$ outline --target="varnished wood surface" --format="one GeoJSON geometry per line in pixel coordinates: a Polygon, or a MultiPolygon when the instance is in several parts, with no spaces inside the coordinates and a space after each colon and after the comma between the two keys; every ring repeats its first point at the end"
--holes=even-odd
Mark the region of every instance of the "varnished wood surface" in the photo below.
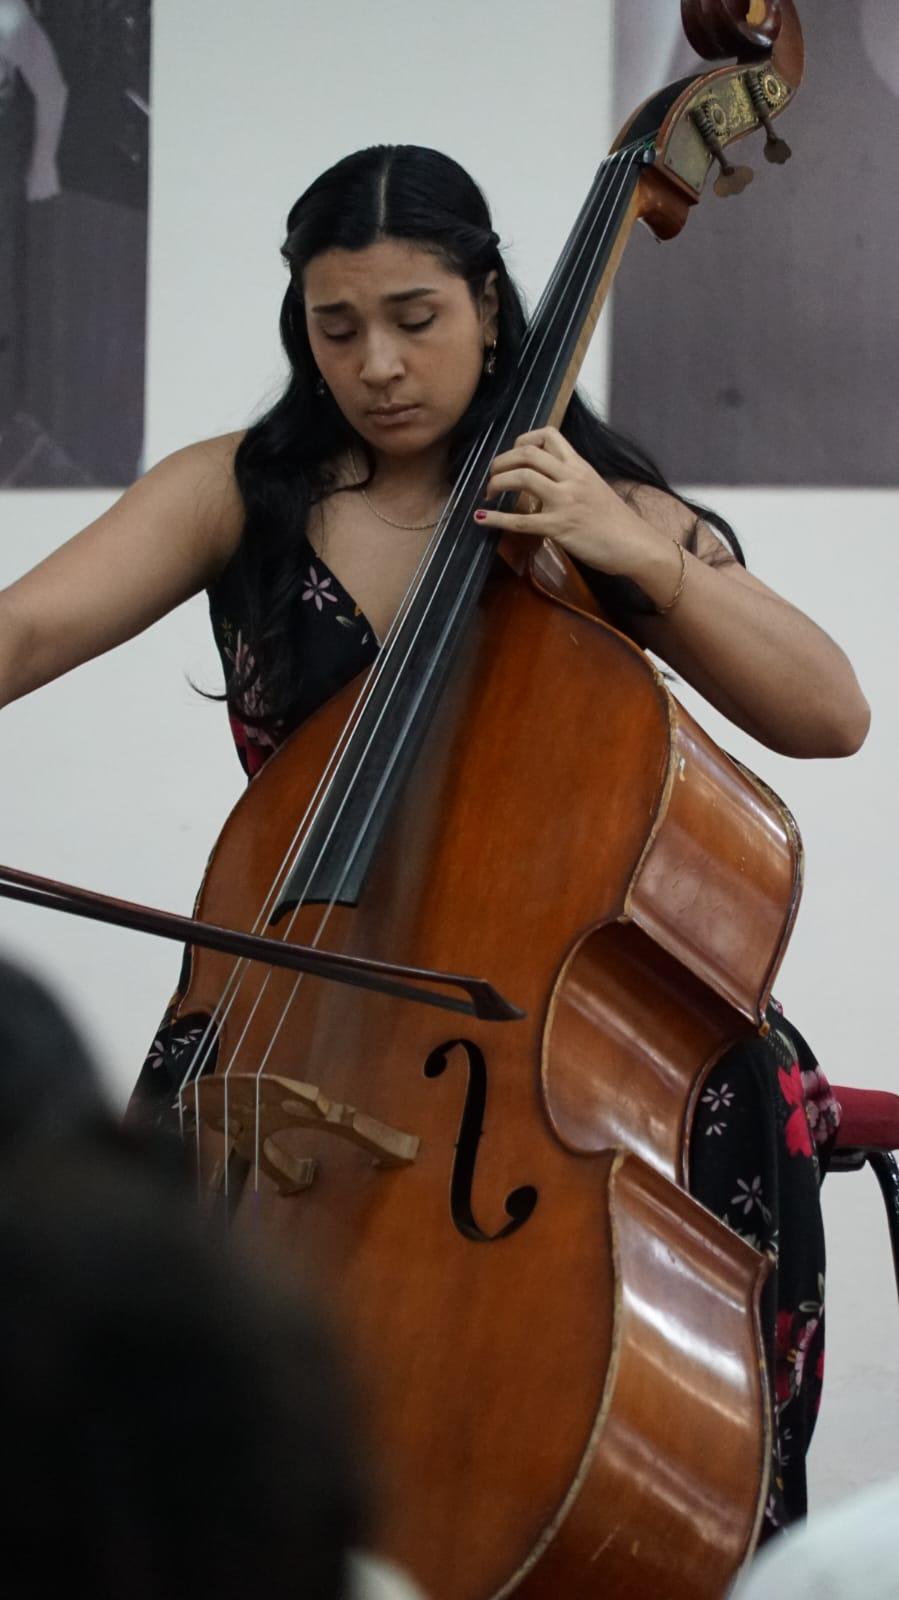
{"type": "MultiPolygon", "coordinates": [[[[541,1068],[546,1051],[560,1082],[581,1051],[545,1037],[548,1005],[572,946],[619,915],[665,796],[671,749],[668,696],[638,650],[610,629],[549,599],[502,569],[492,582],[356,910],[341,908],[327,922],[327,944],[350,953],[509,975],[506,990],[528,1012],[525,1021],[499,1025],[449,1018],[376,995],[347,996],[306,977],[272,1049],[268,1048],[294,977],[248,969],[239,1004],[223,1023],[219,1065],[256,1068],[318,1084],[324,1094],[421,1140],[416,1161],[402,1170],[379,1170],[362,1151],[312,1131],[285,1136],[293,1153],[318,1164],[311,1187],[285,1200],[264,1177],[238,1210],[240,1225],[274,1239],[300,1278],[323,1295],[347,1339],[383,1479],[381,1541],[440,1600],[483,1600],[526,1582],[528,1596],[557,1595],[561,1561],[573,1596],[608,1575],[609,1594],[634,1595],[659,1562],[650,1542],[619,1570],[612,1557],[576,1576],[588,1527],[606,1529],[613,1502],[617,1540],[625,1540],[623,1441],[653,1417],[681,1417],[684,1441],[706,1441],[713,1417],[740,1415],[731,1468],[703,1446],[679,1445],[679,1495],[659,1525],[701,1556],[703,1576],[691,1594],[718,1597],[752,1537],[763,1480],[746,1462],[762,1458],[763,1409],[745,1374],[759,1370],[757,1353],[734,1385],[735,1360],[725,1339],[683,1359],[694,1329],[718,1327],[721,1260],[743,1289],[739,1320],[745,1349],[762,1262],[716,1222],[709,1280],[681,1237],[685,1213],[712,1222],[686,1195],[665,1191],[667,1214],[651,1172],[630,1188],[627,1208],[647,1224],[642,1248],[613,1249],[609,1203],[612,1154],[572,1154],[546,1115],[541,1068]],[[484,1055],[487,1107],[469,1197],[479,1237],[466,1237],[452,1217],[451,1179],[468,1084],[468,1056],[458,1039],[484,1055]],[[693,1309],[660,1319],[648,1313],[646,1272],[653,1262],[693,1297],[693,1309]],[[725,1484],[736,1512],[719,1523],[719,1564],[708,1559],[704,1518],[725,1484]],[[506,1196],[525,1185],[537,1189],[534,1215],[504,1239],[506,1196]],[[447,1067],[429,1079],[424,1065],[442,1045],[447,1067]],[[654,1200],[636,1199],[647,1180],[654,1200]]],[[[250,786],[222,833],[197,907],[203,919],[239,924],[249,881],[268,886],[357,691],[354,685],[310,721],[250,786]]],[[[212,1009],[231,969],[224,956],[197,951],[182,1014],[212,1009]]],[[[633,1533],[657,1516],[659,1461],[630,1461],[633,1533]]],[[[322,911],[305,907],[294,936],[311,941],[322,911]]]]}

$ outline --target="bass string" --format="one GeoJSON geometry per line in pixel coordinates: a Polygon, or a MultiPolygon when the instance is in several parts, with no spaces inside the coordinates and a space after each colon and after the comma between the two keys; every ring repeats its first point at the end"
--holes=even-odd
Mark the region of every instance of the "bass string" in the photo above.
{"type": "MultiPolygon", "coordinates": [[[[303,831],[314,824],[317,802],[320,809],[337,776],[340,762],[362,717],[379,676],[374,668],[362,688],[303,814],[285,851],[268,892],[252,925],[251,932],[261,933],[299,856],[303,831]]],[[[196,1043],[178,1089],[177,1101],[180,1135],[184,1138],[184,1092],[191,1079],[199,1083],[216,1043],[220,1028],[236,1001],[250,964],[246,958],[237,958],[200,1038],[196,1043]]],[[[239,1037],[233,1045],[231,1058],[224,1075],[227,1080],[257,1008],[271,979],[267,973],[239,1037]]],[[[389,655],[411,602],[406,606],[401,602],[400,611],[385,639],[377,666],[384,655],[389,655]]],[[[412,583],[434,548],[435,534],[420,559],[412,583]]],[[[229,1103],[226,1089],[224,1100],[225,1125],[224,1136],[227,1147],[229,1131],[229,1103]]],[[[282,939],[289,937],[303,897],[281,934],[282,939]]],[[[470,476],[471,462],[476,450],[474,446],[463,470],[470,476]]],[[[195,1125],[199,1164],[199,1121],[195,1125]]],[[[447,519],[448,511],[441,520],[441,528],[447,519]]]]}
{"type": "MultiPolygon", "coordinates": [[[[259,1105],[259,1083],[276,1038],[280,1032],[302,978],[298,977],[284,1006],[281,1017],[260,1064],[257,1074],[257,1102],[256,1129],[256,1160],[254,1164],[257,1170],[257,1185],[258,1183],[259,1130],[260,1126],[259,1105]]],[[[248,1027],[256,1008],[255,1004],[240,1037],[234,1048],[231,1059],[225,1072],[226,1086],[224,1099],[225,1105],[225,1127],[227,1144],[228,1120],[228,1106],[227,1079],[230,1074],[248,1027]]],[[[314,937],[313,944],[317,944],[328,921],[336,899],[339,896],[341,885],[339,884],[334,897],[324,913],[314,937]]],[[[594,256],[594,261],[597,260],[606,236],[611,219],[605,225],[594,256]]],[[[297,908],[283,936],[288,936],[290,932],[302,901],[302,895],[297,908]]],[[[577,312],[577,306],[570,316],[566,333],[570,330],[577,312]]],[[[549,335],[552,325],[550,324],[545,333],[537,354],[549,335]]],[[[548,379],[540,400],[545,396],[550,379],[548,379]]],[[[326,839],[321,851],[319,859],[327,847],[328,840],[326,839]]],[[[627,175],[626,171],[619,189],[619,194],[627,175]]],[[[257,997],[256,1006],[262,998],[262,990],[257,997]]],[[[589,237],[581,248],[581,254],[589,241],[589,237]]],[[[628,151],[623,154],[632,156],[634,151],[628,151]]],[[[534,418],[539,414],[539,402],[534,418]]],[[[269,980],[270,975],[266,976],[265,985],[269,980]]],[[[312,869],[313,873],[317,869],[315,864],[312,869]]],[[[226,1176],[226,1189],[227,1187],[227,1174],[226,1176]]],[[[600,173],[603,175],[603,168],[600,173]]],[[[633,165],[632,161],[628,165],[633,165]]]]}
{"type": "MultiPolygon", "coordinates": [[[[297,859],[302,834],[310,820],[314,821],[314,809],[339,762],[362,715],[369,698],[369,684],[366,680],[345,724],[276,872],[269,890],[251,927],[253,934],[262,932],[297,859]]],[[[177,1103],[181,1136],[184,1136],[184,1092],[190,1081],[201,1077],[215,1045],[218,1029],[238,997],[241,984],[250,964],[246,958],[237,958],[200,1038],[195,1044],[191,1058],[179,1086],[177,1103]]],[[[388,651],[402,618],[398,616],[385,639],[381,655],[388,651]]],[[[235,1053],[239,1050],[246,1032],[246,1026],[235,1044],[231,1061],[226,1071],[230,1072],[235,1053]]],[[[419,561],[416,573],[421,569],[433,544],[433,537],[419,561]]],[[[280,937],[287,938],[293,925],[293,917],[280,937]]],[[[269,980],[267,976],[257,1002],[269,980]]],[[[225,1110],[227,1130],[227,1096],[225,1110]]],[[[252,1020],[252,1011],[246,1025],[252,1020]]]]}
{"type": "MultiPolygon", "coordinates": [[[[394,641],[421,585],[451,511],[447,508],[419,563],[384,645],[377,672],[369,677],[349,717],[304,815],[300,820],[273,881],[271,889],[254,922],[253,931],[260,931],[264,925],[282,883],[291,870],[298,841],[330,773],[335,769],[382,671],[386,669],[394,641]]],[[[195,1048],[179,1089],[178,1109],[183,1137],[183,1091],[191,1077],[201,1075],[211,1054],[224,1005],[233,1003],[247,967],[246,961],[237,961],[203,1033],[195,1048]]],[[[611,168],[632,155],[632,147],[617,153],[601,165],[592,188],[584,202],[572,232],[574,239],[594,201],[594,191],[598,189],[611,168]]],[[[564,255],[557,263],[539,301],[537,310],[523,342],[523,361],[534,338],[544,304],[552,293],[562,270],[564,255]]],[[[459,493],[464,493],[480,444],[476,441],[461,474],[459,493]]]]}
{"type": "MultiPolygon", "coordinates": [[[[642,143],[632,153],[632,159],[624,166],[616,194],[612,203],[611,214],[605,224],[592,259],[589,277],[598,265],[606,242],[629,177],[636,167],[644,163],[644,147],[642,143]]],[[[534,420],[541,414],[550,390],[553,374],[549,371],[534,412],[534,420]]],[[[569,336],[581,308],[576,304],[571,313],[563,336],[563,340],[569,336]]]]}
{"type": "MultiPolygon", "coordinates": [[[[279,1024],[275,1035],[270,1043],[269,1049],[266,1052],[260,1067],[260,1072],[264,1071],[264,1067],[270,1053],[271,1044],[274,1042],[274,1039],[280,1031],[280,1028],[283,1023],[284,1015],[286,1015],[286,1011],[289,1007],[295,994],[299,979],[295,984],[294,989],[289,997],[286,1003],[285,1011],[282,1015],[281,1021],[279,1024]]],[[[232,1053],[232,1057],[226,1070],[225,1076],[227,1077],[230,1073],[239,1050],[247,1031],[247,1027],[252,1019],[252,1012],[248,1019],[240,1038],[237,1042],[232,1053]]],[[[318,941],[330,915],[330,912],[334,904],[334,900],[332,900],[331,904],[326,910],[323,917],[315,936],[315,940],[314,943],[318,941]]],[[[228,1100],[227,1091],[226,1089],[225,1102],[225,1121],[226,1129],[227,1131],[228,1115],[228,1100]]],[[[549,336],[549,332],[551,331],[551,324],[544,334],[544,338],[541,342],[541,348],[544,343],[549,336]]],[[[608,225],[606,225],[603,236],[600,240],[599,247],[601,250],[603,241],[608,229],[608,225]]],[[[294,918],[291,918],[291,921],[286,931],[284,936],[286,937],[289,933],[293,924],[294,918]]],[[[577,313],[575,312],[569,320],[569,328],[570,328],[573,317],[577,313]]],[[[327,838],[321,850],[327,849],[327,838]]],[[[600,176],[601,178],[605,175],[604,169],[601,169],[600,176]]],[[[286,856],[289,856],[290,852],[290,846],[287,852],[286,851],[286,856]]],[[[338,886],[337,892],[336,892],[339,897],[340,886],[338,886]]],[[[261,991],[260,994],[257,998],[257,1004],[261,997],[261,991]]],[[[629,151],[624,154],[630,155],[633,153],[629,151]]],[[[539,405],[538,410],[534,415],[539,415],[539,405]]],[[[583,245],[580,253],[582,254],[584,247],[583,245]]],[[[300,898],[300,905],[302,902],[302,895],[300,898]]],[[[316,870],[314,865],[312,871],[316,870]]],[[[589,242],[589,238],[584,242],[589,242]]],[[[539,347],[537,353],[539,355],[539,347]]],[[[200,1069],[202,1071],[202,1063],[200,1069]]],[[[607,163],[605,171],[607,170],[607,163]]],[[[382,710],[382,716],[384,713],[382,710]]],[[[544,389],[544,394],[546,392],[544,389]]],[[[190,1072],[191,1068],[188,1074],[188,1076],[190,1072]]],[[[297,909],[299,909],[299,905],[297,909]]],[[[246,965],[244,962],[244,966],[246,965]]],[[[266,981],[268,981],[268,977],[266,981]]],[[[227,1139],[227,1132],[226,1137],[227,1139]]],[[[301,826],[302,829],[302,823],[301,826]]],[[[233,998],[232,1001],[233,1004],[233,998]]],[[[185,1080],[186,1083],[186,1077],[185,1080]]]]}
{"type": "MultiPolygon", "coordinates": [[[[311,879],[318,868],[332,836],[333,830],[340,818],[340,812],[338,812],[329,834],[325,839],[321,848],[319,855],[313,863],[311,870],[310,877],[307,881],[305,893],[308,889],[311,879]]],[[[386,714],[389,707],[389,701],[386,701],[380,712],[379,720],[369,737],[368,744],[362,754],[362,760],[377,734],[379,723],[386,714]]],[[[547,379],[535,408],[534,421],[539,416],[541,408],[545,400],[551,380],[551,373],[547,379]]],[[[595,265],[598,259],[608,234],[608,228],[611,222],[607,222],[604,227],[602,235],[594,252],[593,265],[595,265]]],[[[379,795],[377,791],[369,807],[369,812],[363,822],[356,842],[359,843],[359,838],[363,835],[371,813],[378,803],[379,795]]],[[[570,332],[578,313],[578,307],[576,306],[569,317],[568,323],[564,331],[563,337],[567,337],[570,332]]],[[[549,337],[552,330],[550,326],[545,332],[543,340],[541,342],[541,348],[549,337]]],[[[327,915],[333,907],[336,898],[332,898],[326,912],[327,915]]],[[[424,623],[426,612],[423,616],[419,623],[419,633],[424,623]]],[[[619,191],[615,198],[615,204],[620,197],[620,191],[622,186],[619,186],[619,191]]],[[[417,635],[412,636],[412,644],[414,644],[417,635]]],[[[357,764],[357,772],[361,763],[361,759],[357,764]]],[[[339,885],[337,892],[339,896],[340,889],[339,885]]],[[[433,601],[433,591],[432,593],[431,601],[433,601]]],[[[407,658],[409,653],[407,649],[407,658]]],[[[402,671],[402,663],[400,669],[402,671]]],[[[537,353],[539,356],[539,349],[537,353]]],[[[438,577],[438,584],[440,580],[438,577]]],[[[301,901],[303,897],[301,894],[301,901]]]]}
{"type": "MultiPolygon", "coordinates": [[[[442,515],[438,526],[424,550],[386,637],[374,671],[366,680],[324,768],[318,783],[286,849],[269,891],[252,925],[252,933],[261,932],[296,859],[298,844],[313,808],[350,739],[391,653],[393,643],[426,576],[427,567],[434,554],[451,511],[449,505],[442,515]]],[[[201,1037],[195,1045],[190,1062],[179,1087],[178,1106],[181,1134],[183,1138],[183,1092],[192,1076],[198,1077],[203,1073],[215,1042],[216,1031],[226,1002],[232,1004],[248,965],[245,960],[237,959],[201,1037]]],[[[463,493],[482,441],[474,443],[460,475],[459,493],[463,493]]],[[[539,303],[537,313],[552,290],[561,270],[561,262],[557,262],[539,303]]],[[[523,342],[522,359],[534,330],[528,329],[523,342]]],[[[578,219],[579,223],[591,200],[589,195],[578,219]]]]}
{"type": "MultiPolygon", "coordinates": [[[[298,860],[297,842],[307,824],[310,812],[315,805],[326,782],[329,786],[319,804],[319,811],[327,798],[327,794],[337,778],[342,756],[346,756],[354,732],[379,679],[386,670],[388,661],[394,650],[402,625],[437,555],[443,527],[453,513],[448,506],[414,574],[397,616],[386,638],[379,663],[380,671],[372,674],[360,694],[325,771],[285,853],[284,859],[255,924],[257,929],[267,916],[279,884],[293,868],[292,861],[298,860]]],[[[586,237],[569,268],[568,280],[569,284],[599,222],[600,236],[594,248],[591,270],[595,269],[608,235],[622,191],[638,154],[642,157],[642,146],[626,148],[603,164],[598,173],[595,188],[610,187],[609,179],[615,176],[614,169],[618,168],[621,175],[609,214],[604,219],[600,204],[609,194],[599,196],[600,208],[596,213],[586,237]]],[[[229,985],[232,991],[226,1005],[229,1012],[234,1001],[248,963],[237,962],[220,1000],[179,1089],[179,1112],[183,1120],[183,1091],[192,1074],[199,1078],[209,1054],[209,1049],[201,1056],[206,1039],[219,1025],[229,985]]],[[[275,1042],[281,1031],[302,979],[301,973],[295,981],[257,1071],[255,1160],[256,1182],[258,1187],[261,1118],[260,1105],[261,1078],[275,1042]]],[[[234,1047],[224,1075],[226,1084],[224,1099],[226,1151],[228,1146],[228,1102],[227,1081],[251,1022],[271,975],[267,974],[239,1038],[234,1047]]],[[[525,340],[524,357],[530,357],[530,348],[544,302],[551,295],[562,268],[560,261],[545,289],[525,340]]],[[[475,462],[480,451],[477,444],[470,454],[454,492],[456,504],[468,487],[475,462]]],[[[321,918],[312,942],[314,947],[320,940],[345,880],[345,873],[321,918]]],[[[389,706],[388,695],[365,749],[357,760],[355,772],[349,779],[349,790],[389,706]]],[[[530,362],[530,368],[523,380],[523,388],[532,374],[537,360],[553,329],[553,323],[551,319],[530,362]]],[[[311,869],[307,887],[323,856],[340,815],[339,811],[311,869]]],[[[553,376],[550,372],[535,408],[531,427],[538,418],[553,376]]],[[[282,936],[288,938],[303,901],[302,894],[282,936]]],[[[432,603],[453,552],[451,548],[443,569],[436,580],[428,606],[432,603]]],[[[575,304],[562,337],[567,337],[578,314],[579,307],[575,304]]],[[[574,237],[584,214],[594,202],[592,189],[573,232],[574,237]]],[[[418,631],[424,624],[428,610],[426,606],[418,631]]],[[[227,1193],[227,1160],[225,1166],[225,1188],[227,1193]]],[[[363,822],[359,833],[363,834],[367,823],[363,822]]],[[[199,1141],[199,1118],[196,1119],[197,1135],[199,1141]]],[[[350,851],[346,872],[352,859],[350,851]]],[[[416,634],[409,649],[415,644],[416,634]]]]}
{"type": "MultiPolygon", "coordinates": [[[[307,882],[306,889],[308,889],[309,884],[323,857],[327,849],[334,830],[340,819],[341,810],[339,810],[332,824],[328,834],[321,845],[318,856],[312,865],[310,873],[310,878],[307,882]]],[[[337,898],[339,898],[340,890],[342,886],[342,881],[338,886],[334,896],[329,904],[326,908],[321,921],[314,937],[313,944],[317,943],[326,924],[337,898]]],[[[286,1010],[292,1002],[293,994],[287,1000],[285,1011],[282,1014],[281,1021],[275,1031],[261,1064],[261,1070],[263,1070],[270,1054],[271,1048],[283,1022],[286,1010]]],[[[380,791],[379,789],[370,803],[369,810],[361,825],[359,835],[357,835],[357,839],[363,835],[369,821],[372,813],[378,802],[380,791]]],[[[389,701],[382,707],[379,719],[369,737],[368,744],[362,756],[363,760],[365,754],[377,735],[379,723],[387,713],[389,706],[389,701]]],[[[550,336],[552,330],[551,326],[545,330],[543,339],[541,342],[541,347],[550,336]]],[[[606,226],[602,237],[600,240],[599,247],[600,251],[605,238],[607,236],[608,226],[606,226]]],[[[576,308],[570,319],[566,333],[569,332],[572,325],[573,319],[577,314],[577,308],[576,308]]],[[[389,772],[382,778],[381,789],[382,789],[389,776],[389,772]]],[[[301,905],[305,895],[306,891],[305,889],[299,898],[301,905]]],[[[539,415],[539,407],[542,402],[543,394],[538,405],[536,415],[539,415]]],[[[424,624],[424,617],[419,624],[419,630],[424,624]]],[[[344,806],[347,800],[347,794],[344,794],[344,806]]],[[[413,636],[411,648],[414,644],[416,636],[413,636]]],[[[293,993],[298,985],[300,980],[297,980],[293,993]]],[[[586,243],[590,243],[588,239],[582,249],[586,247],[586,243]]],[[[233,1065],[233,1054],[232,1061],[229,1066],[233,1065]]],[[[349,783],[352,784],[352,777],[349,783]]],[[[545,395],[546,390],[542,393],[545,395]]],[[[537,353],[539,356],[539,348],[537,353]]]]}
{"type": "MultiPolygon", "coordinates": [[[[362,717],[380,675],[374,668],[362,688],[290,841],[250,931],[262,932],[278,898],[298,859],[304,830],[314,824],[315,817],[337,777],[340,762],[362,717]]],[[[199,1082],[215,1045],[219,1030],[238,997],[250,962],[239,957],[234,964],[179,1084],[177,1103],[181,1138],[184,1134],[184,1091],[192,1079],[199,1082]]],[[[385,640],[375,668],[380,667],[382,657],[389,655],[414,596],[405,604],[406,596],[385,640]]],[[[241,1033],[234,1045],[225,1078],[230,1072],[271,976],[267,974],[241,1033]]],[[[413,585],[435,545],[436,533],[426,548],[413,575],[413,585]]],[[[299,906],[280,935],[284,940],[290,935],[299,906]]],[[[228,1144],[228,1100],[225,1094],[225,1140],[228,1144]]],[[[474,446],[463,470],[470,475],[474,446]]],[[[195,1131],[199,1148],[199,1125],[197,1121],[195,1131]]],[[[437,533],[447,520],[445,513],[437,533]]]]}
{"type": "MultiPolygon", "coordinates": [[[[284,1004],[279,1018],[256,1072],[256,1111],[254,1157],[254,1178],[257,1191],[259,1182],[261,1124],[260,1107],[261,1082],[264,1071],[274,1045],[287,1019],[289,1012],[301,983],[303,975],[298,975],[284,1004]]],[[[326,927],[341,887],[339,883],[334,896],[322,916],[312,942],[315,946],[326,927]]],[[[540,413],[540,409],[548,391],[551,380],[548,376],[535,411],[535,419],[540,413]]],[[[607,224],[593,260],[597,261],[608,230],[607,224]]],[[[568,326],[565,331],[566,336],[570,331],[577,313],[576,306],[569,318],[568,326]]],[[[360,831],[364,834],[366,824],[364,820],[360,831]]],[[[372,803],[371,810],[377,803],[377,795],[372,803]]],[[[224,1094],[227,1101],[227,1086],[224,1094]]],[[[225,1074],[230,1071],[231,1062],[225,1074]]]]}
{"type": "MultiPolygon", "coordinates": [[[[419,632],[412,636],[412,644],[414,645],[420,632],[425,620],[426,620],[427,612],[425,611],[419,623],[418,631],[419,632]]],[[[382,707],[379,719],[379,723],[386,714],[390,707],[389,701],[388,699],[382,707]]],[[[363,759],[374,737],[376,736],[378,724],[376,726],[369,738],[368,744],[363,752],[363,759]]],[[[312,865],[312,874],[314,877],[314,872],[317,870],[321,860],[321,854],[312,865]]],[[[322,849],[322,854],[329,844],[331,835],[329,835],[325,840],[322,849]]],[[[435,589],[442,579],[446,570],[446,563],[444,569],[444,573],[441,573],[436,581],[435,589]]],[[[538,403],[537,414],[539,414],[539,409],[546,392],[546,386],[539,402],[538,403]]],[[[548,329],[544,335],[544,339],[541,342],[541,347],[549,336],[551,329],[548,329]]],[[[429,600],[429,604],[433,603],[434,597],[434,591],[433,589],[429,600]]],[[[392,647],[392,643],[390,648],[385,648],[385,652],[389,657],[392,647]]],[[[357,759],[356,770],[358,772],[361,762],[357,759]]],[[[350,783],[347,788],[351,786],[354,774],[350,779],[350,783]]],[[[571,325],[573,318],[569,320],[569,330],[571,325]]],[[[408,659],[409,650],[407,648],[406,659],[408,659]]],[[[340,812],[335,820],[335,821],[339,821],[340,812]]],[[[450,558],[453,552],[452,548],[450,548],[450,558]]],[[[401,663],[400,670],[402,670],[402,665],[405,663],[401,663]]],[[[396,629],[397,633],[399,633],[399,629],[396,629]]],[[[309,885],[307,880],[307,890],[309,885]]],[[[539,356],[539,349],[537,353],[539,356]]],[[[293,866],[291,870],[295,869],[293,866]]]]}

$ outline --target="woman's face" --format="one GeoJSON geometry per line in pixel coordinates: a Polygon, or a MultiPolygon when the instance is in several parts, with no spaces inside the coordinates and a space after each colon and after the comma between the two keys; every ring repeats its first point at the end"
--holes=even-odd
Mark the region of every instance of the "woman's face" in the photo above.
{"type": "Polygon", "coordinates": [[[481,377],[486,347],[495,336],[496,307],[495,274],[491,274],[480,305],[476,305],[466,280],[450,272],[429,250],[388,238],[359,251],[333,249],[314,257],[305,269],[303,283],[306,321],[312,354],[325,383],[348,422],[382,455],[409,456],[428,448],[447,435],[467,409],[481,377]]]}

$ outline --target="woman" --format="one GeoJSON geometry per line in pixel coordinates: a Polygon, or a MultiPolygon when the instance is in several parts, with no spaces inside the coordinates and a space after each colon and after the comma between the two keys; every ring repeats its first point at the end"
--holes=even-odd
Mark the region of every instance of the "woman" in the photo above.
{"type": "MultiPolygon", "coordinates": [[[[348,157],[318,179],[291,210],[283,254],[292,276],[282,306],[281,331],[291,370],[286,392],[249,431],[191,445],[158,464],[114,508],[0,597],[0,700],[10,700],[129,637],[205,585],[226,678],[228,710],[240,757],[249,775],[302,719],[374,660],[425,548],[468,448],[510,389],[525,322],[480,190],[457,164],[432,150],[380,146],[348,157]]],[[[524,436],[494,462],[479,520],[486,529],[555,540],[570,554],[625,628],[741,727],[774,749],[798,756],[844,755],[858,749],[867,731],[868,709],[846,657],[816,625],[746,572],[737,540],[725,522],[680,500],[641,451],[616,437],[575,397],[561,427],[524,436]],[[488,503],[505,492],[531,495],[531,515],[495,510],[488,503]]],[[[769,1282],[766,1329],[777,1380],[778,1456],[767,1520],[771,1530],[805,1510],[804,1460],[820,1386],[823,1262],[818,1159],[839,1113],[805,1044],[778,1017],[769,1043],[756,1039],[728,1053],[707,1085],[694,1134],[692,1191],[779,1263],[769,1282]]],[[[162,1027],[135,1097],[144,1105],[168,1105],[190,1041],[182,1025],[162,1027]]]]}

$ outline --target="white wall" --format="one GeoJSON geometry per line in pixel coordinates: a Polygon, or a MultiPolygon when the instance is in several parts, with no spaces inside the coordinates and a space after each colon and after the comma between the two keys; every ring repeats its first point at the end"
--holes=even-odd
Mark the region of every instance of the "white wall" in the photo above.
{"type": "MultiPolygon", "coordinates": [[[[431,144],[455,154],[485,186],[516,275],[535,299],[610,135],[609,0],[519,0],[387,1],[383,3],[257,0],[253,8],[220,0],[156,0],[147,462],[194,438],[242,424],[279,381],[276,316],[285,277],[277,254],[288,204],[324,165],[367,142],[398,140],[431,144]]],[[[771,757],[702,709],[704,723],[780,789],[798,815],[809,848],[806,902],[778,990],[835,1080],[893,1086],[891,993],[896,846],[891,827],[897,720],[893,615],[899,593],[895,495],[717,491],[714,502],[740,526],[755,570],[829,627],[855,659],[876,715],[867,749],[851,762],[804,765],[771,757]]],[[[187,912],[209,848],[242,781],[221,711],[199,699],[186,680],[218,686],[203,604],[197,600],[132,644],[4,712],[1,860],[187,912]]],[[[899,1346],[888,1249],[872,1178],[835,1177],[824,1191],[831,1254],[829,1378],[811,1475],[819,1504],[899,1466],[894,1416],[899,1346]]],[[[154,941],[3,903],[0,936],[5,947],[32,961],[62,991],[93,1040],[114,1097],[122,1104],[177,972],[178,952],[154,941]]],[[[0,495],[0,584],[8,582],[105,507],[110,496],[61,492],[0,495]]],[[[603,389],[602,349],[591,356],[590,387],[603,389]]]]}

